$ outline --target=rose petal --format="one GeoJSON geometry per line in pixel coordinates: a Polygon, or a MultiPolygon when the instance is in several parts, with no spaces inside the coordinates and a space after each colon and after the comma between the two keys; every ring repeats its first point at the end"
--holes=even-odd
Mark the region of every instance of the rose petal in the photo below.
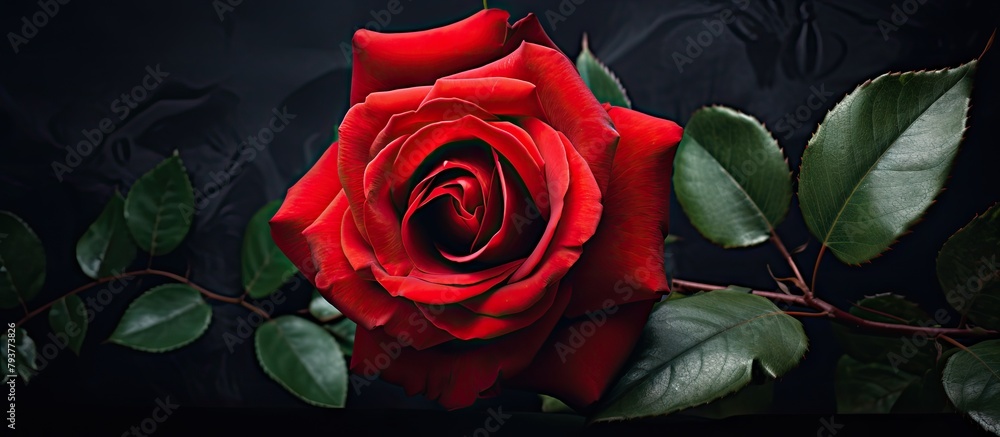
{"type": "Polygon", "coordinates": [[[371,160],[375,158],[380,151],[390,142],[402,136],[407,136],[432,123],[453,120],[469,115],[488,121],[493,121],[499,119],[483,108],[460,98],[438,98],[422,102],[417,109],[393,115],[371,145],[369,153],[371,160]]]}
{"type": "Polygon", "coordinates": [[[573,276],[575,292],[567,313],[572,316],[600,307],[611,292],[618,303],[654,298],[668,288],[663,259],[663,241],[666,236],[669,213],[670,185],[673,157],[683,130],[674,123],[624,108],[614,107],[609,111],[621,135],[614,162],[613,173],[604,201],[605,211],[596,234],[587,244],[573,276]]]}
{"type": "Polygon", "coordinates": [[[505,46],[505,53],[510,53],[519,47],[522,42],[528,42],[536,44],[556,50],[559,50],[556,44],[547,35],[537,17],[533,13],[529,13],[523,18],[515,23],[508,34],[507,40],[505,46]]]}
{"type": "Polygon", "coordinates": [[[370,160],[368,151],[378,134],[394,114],[409,111],[417,108],[431,87],[417,87],[381,93],[374,93],[367,96],[362,104],[355,105],[347,112],[339,130],[340,151],[338,161],[339,175],[343,189],[351,206],[350,210],[356,223],[364,235],[366,235],[362,211],[365,200],[364,174],[370,160]]]}
{"type": "MultiPolygon", "coordinates": [[[[531,193],[541,193],[544,189],[541,158],[536,148],[522,145],[516,137],[499,128],[472,116],[466,116],[458,120],[435,123],[422,128],[409,137],[401,137],[382,150],[365,170],[364,184],[367,199],[362,214],[368,238],[381,264],[391,276],[404,276],[413,266],[414,262],[426,259],[407,255],[401,236],[400,212],[395,209],[390,189],[394,181],[415,179],[421,176],[414,174],[428,156],[454,142],[477,140],[484,142],[505,156],[514,167],[531,193]]],[[[438,270],[437,266],[420,265],[421,270],[432,271],[438,270]]],[[[490,209],[487,205],[484,221],[490,221],[490,209]]],[[[408,192],[413,189],[411,184],[405,184],[403,190],[408,192]]]]}
{"type": "Polygon", "coordinates": [[[508,77],[522,80],[536,85],[536,93],[549,122],[555,129],[565,134],[590,166],[601,192],[605,191],[610,176],[613,157],[619,134],[614,129],[609,116],[580,77],[575,67],[565,55],[556,50],[530,43],[524,43],[508,56],[484,66],[447,77],[447,79],[461,79],[491,77],[508,77]]]}
{"type": "Polygon", "coordinates": [[[545,34],[535,16],[529,15],[512,26],[508,24],[509,12],[496,9],[484,10],[456,23],[424,31],[396,33],[380,33],[361,29],[356,32],[353,39],[353,61],[351,95],[351,105],[361,102],[369,93],[399,88],[430,84],[440,77],[483,65],[510,53],[524,40],[554,48],[556,47],[545,34]]]}
{"type": "Polygon", "coordinates": [[[506,279],[518,267],[520,260],[491,268],[470,272],[425,273],[415,268],[404,276],[394,276],[387,272],[379,263],[372,249],[366,245],[353,221],[348,220],[342,224],[341,239],[345,255],[351,267],[362,278],[378,281],[383,289],[392,296],[404,297],[411,301],[433,304],[446,304],[456,302],[480,294],[506,279]]]}
{"type": "Polygon", "coordinates": [[[420,351],[405,347],[410,338],[388,335],[380,330],[357,332],[350,370],[365,377],[379,377],[388,382],[402,386],[409,395],[424,393],[428,398],[436,400],[449,410],[469,406],[478,398],[497,394],[501,376],[505,378],[522,371],[545,341],[546,334],[550,332],[558,321],[571,291],[568,287],[561,287],[560,291],[551,293],[558,296],[546,315],[528,328],[486,343],[474,344],[445,344],[435,348],[420,351]]]}
{"type": "Polygon", "coordinates": [[[613,306],[603,312],[595,313],[593,319],[582,317],[554,333],[540,350],[532,363],[511,381],[511,387],[524,388],[554,396],[579,411],[596,402],[614,381],[630,354],[641,334],[655,301],[645,301],[617,307],[613,306]],[[601,316],[608,317],[601,323],[601,316]]]}
{"type": "Polygon", "coordinates": [[[550,310],[554,301],[557,290],[554,286],[548,286],[534,305],[520,312],[501,317],[486,316],[473,312],[461,305],[449,305],[417,304],[418,308],[431,323],[461,340],[484,339],[495,338],[525,328],[538,320],[550,310]]]}
{"type": "MultiPolygon", "coordinates": [[[[318,270],[313,283],[322,295],[349,318],[365,329],[383,328],[391,334],[410,330],[414,321],[423,319],[412,302],[405,299],[392,297],[376,282],[364,279],[354,271],[343,251],[352,248],[349,244],[342,244],[341,227],[344,222],[353,223],[347,211],[348,203],[345,195],[341,192],[324,212],[302,233],[308,243],[318,270]]],[[[415,347],[422,349],[436,345],[454,338],[441,330],[431,327],[414,336],[415,347]]],[[[363,244],[359,240],[353,244],[363,244]]]]}
{"type": "MultiPolygon", "coordinates": [[[[495,149],[493,153],[499,179],[500,195],[492,194],[491,198],[487,199],[487,207],[493,209],[498,204],[502,204],[502,215],[499,228],[491,236],[484,231],[488,229],[490,222],[481,228],[472,246],[477,246],[482,239],[488,237],[488,241],[479,248],[468,254],[457,255],[441,251],[440,256],[455,263],[477,263],[474,265],[491,265],[516,259],[522,258],[528,254],[536,243],[543,227],[543,222],[538,220],[524,224],[520,220],[519,212],[529,210],[528,194],[523,192],[516,180],[515,176],[507,164],[501,163],[495,149]]],[[[414,253],[408,249],[408,253],[414,253]]]]}
{"type": "MultiPolygon", "coordinates": [[[[544,117],[536,92],[536,87],[531,83],[521,80],[503,77],[488,77],[484,78],[458,79],[438,79],[425,99],[425,105],[434,99],[447,98],[457,98],[475,105],[494,115],[529,116],[540,118],[544,117]]],[[[463,109],[459,107],[452,109],[457,112],[463,109]]]]}
{"type": "Polygon", "coordinates": [[[290,188],[280,208],[270,221],[272,238],[282,251],[311,282],[315,278],[317,268],[313,263],[306,239],[301,232],[315,221],[341,191],[341,184],[337,174],[338,142],[334,142],[324,153],[313,167],[296,183],[290,188]]]}
{"type": "MultiPolygon", "coordinates": [[[[531,273],[522,279],[504,286],[495,291],[486,293],[481,296],[462,302],[462,306],[484,316],[500,317],[518,313],[536,304],[540,297],[539,290],[544,290],[548,285],[563,278],[580,257],[583,245],[591,238],[598,226],[602,212],[601,195],[587,165],[565,137],[560,135],[560,139],[568,165],[570,178],[558,225],[548,244],[542,243],[544,254],[531,273]]],[[[547,151],[548,164],[555,164],[554,155],[550,157],[547,151]]],[[[553,212],[560,208],[553,201],[553,212]]],[[[535,258],[533,253],[528,259],[535,258]]],[[[556,170],[561,167],[553,165],[556,170]]]]}

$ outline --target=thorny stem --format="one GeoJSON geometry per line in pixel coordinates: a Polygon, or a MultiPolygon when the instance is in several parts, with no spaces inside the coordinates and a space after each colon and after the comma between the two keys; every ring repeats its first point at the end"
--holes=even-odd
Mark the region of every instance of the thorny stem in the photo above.
{"type": "MultiPolygon", "coordinates": [[[[801,307],[814,309],[828,318],[848,326],[869,329],[883,334],[902,335],[922,334],[932,337],[952,336],[965,337],[1000,337],[1000,332],[991,330],[982,329],[927,327],[886,323],[867,320],[854,315],[816,297],[809,299],[805,296],[791,295],[778,292],[752,290],[751,293],[771,300],[784,302],[801,307]]],[[[673,290],[683,292],[712,291],[727,288],[722,286],[675,279],[673,283],[673,290]]]]}
{"type": "Polygon", "coordinates": [[[15,326],[20,326],[35,316],[45,311],[59,301],[69,296],[74,295],[98,285],[102,284],[126,277],[143,276],[147,275],[165,277],[189,286],[208,298],[232,304],[236,304],[241,306],[260,315],[265,319],[270,319],[270,317],[265,311],[240,297],[234,297],[224,296],[210,291],[199,285],[192,282],[186,277],[165,271],[148,268],[146,269],[127,272],[112,276],[104,277],[76,288],[68,292],[56,299],[29,312],[16,323],[15,326]]]}

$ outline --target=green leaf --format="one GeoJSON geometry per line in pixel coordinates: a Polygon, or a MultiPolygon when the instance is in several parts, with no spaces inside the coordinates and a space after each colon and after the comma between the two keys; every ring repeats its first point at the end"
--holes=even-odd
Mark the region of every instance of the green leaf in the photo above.
{"type": "MultiPolygon", "coordinates": [[[[25,329],[19,327],[15,329],[14,356],[15,354],[15,371],[27,385],[33,376],[38,373],[36,345],[25,329]]],[[[10,354],[8,340],[3,341],[4,354],[5,360],[9,359],[10,354]]],[[[6,376],[5,381],[12,376],[5,371],[6,376]]]]}
{"type": "Polygon", "coordinates": [[[323,327],[333,335],[336,341],[345,355],[352,355],[357,327],[356,323],[346,318],[343,318],[335,323],[323,325],[323,327]]]}
{"type": "Polygon", "coordinates": [[[45,279],[46,263],[44,250],[40,240],[27,224],[14,214],[6,211],[0,211],[0,308],[13,308],[26,302],[35,296],[41,289],[45,279]]]}
{"type": "Polygon", "coordinates": [[[895,370],[891,367],[881,363],[863,363],[844,354],[838,362],[835,380],[835,390],[837,402],[837,413],[842,414],[879,413],[883,414],[889,413],[892,407],[903,392],[910,384],[918,380],[917,376],[904,372],[895,370]]]}
{"type": "Polygon", "coordinates": [[[735,416],[742,416],[754,414],[765,414],[769,412],[773,403],[774,385],[771,380],[762,384],[751,384],[731,394],[703,405],[684,410],[681,415],[718,419],[735,416]]]}
{"type": "Polygon", "coordinates": [[[176,151],[173,155],[139,178],[131,188],[125,200],[124,215],[127,225],[139,247],[152,255],[165,255],[178,247],[188,232],[191,224],[191,217],[194,211],[194,200],[193,189],[182,162],[176,151]]]}
{"type": "Polygon", "coordinates": [[[936,268],[938,279],[949,303],[960,313],[977,324],[989,329],[1000,329],[1000,266],[997,259],[997,253],[1000,248],[1000,203],[990,208],[986,213],[973,219],[969,224],[949,238],[938,255],[936,268]]]}
{"type": "Polygon", "coordinates": [[[88,326],[88,322],[86,308],[82,300],[76,295],[69,295],[55,303],[51,308],[49,312],[49,322],[54,332],[57,336],[61,334],[66,337],[69,347],[79,356],[88,326]]]}
{"type": "Polygon", "coordinates": [[[317,292],[315,290],[309,305],[309,312],[318,320],[322,322],[328,322],[342,316],[342,313],[317,292]]]}
{"type": "Polygon", "coordinates": [[[860,86],[830,111],[810,141],[803,155],[799,186],[800,205],[808,228],[839,260],[849,264],[859,264],[881,254],[920,217],[943,187],[963,134],[975,65],[974,61],[953,69],[883,75],[860,86]]]}
{"type": "Polygon", "coordinates": [[[951,348],[943,352],[934,367],[926,371],[921,378],[908,386],[903,392],[892,407],[891,413],[916,414],[954,412],[954,408],[950,404],[942,383],[942,375],[947,362],[953,354],[960,350],[956,348],[951,348]]]}
{"type": "Polygon", "coordinates": [[[631,108],[631,104],[619,79],[603,64],[599,61],[589,49],[586,33],[582,41],[582,49],[576,61],[576,67],[582,78],[599,102],[621,107],[631,108]]]}
{"type": "Polygon", "coordinates": [[[148,352],[164,352],[176,349],[193,342],[203,334],[209,325],[212,313],[211,307],[206,303],[197,290],[182,284],[168,284],[153,288],[135,299],[129,306],[109,340],[115,343],[148,352]]]}
{"type": "Polygon", "coordinates": [[[621,379],[606,394],[594,419],[600,421],[632,418],[666,414],[706,403],[738,390],[755,379],[774,378],[788,371],[796,365],[807,349],[807,339],[799,322],[784,313],[768,300],[759,296],[731,290],[718,290],[660,303],[653,311],[621,379]]]}
{"type": "Polygon", "coordinates": [[[787,213],[792,193],[790,171],[776,142],[770,134],[756,119],[729,108],[717,107],[702,108],[694,114],[686,127],[675,157],[673,182],[678,200],[694,226],[709,240],[724,247],[746,247],[766,241],[770,236],[772,230],[787,213]]]}
{"type": "Polygon", "coordinates": [[[540,394],[539,396],[541,400],[541,410],[545,413],[559,413],[576,414],[575,410],[574,410],[559,399],[549,396],[540,394]]]}
{"type": "Polygon", "coordinates": [[[88,276],[94,279],[110,276],[123,271],[134,260],[137,250],[136,245],[125,222],[124,211],[125,200],[120,193],[116,192],[109,201],[100,215],[91,225],[77,243],[76,250],[77,260],[83,272],[88,276]]]}
{"type": "Polygon", "coordinates": [[[256,354],[259,362],[266,373],[290,392],[306,402],[315,406],[338,408],[343,407],[346,401],[348,378],[348,372],[343,355],[337,343],[320,327],[299,317],[286,315],[267,322],[258,328],[255,337],[256,354]]]}
{"type": "MultiPolygon", "coordinates": [[[[866,334],[841,325],[837,324],[833,326],[835,335],[844,347],[846,354],[863,363],[877,363],[919,375],[934,366],[937,350],[934,340],[926,336],[900,335],[891,337],[887,336],[866,334]]],[[[934,326],[934,320],[914,303],[900,296],[891,294],[882,294],[863,299],[849,309],[850,313],[863,319],[877,322],[916,326],[934,326]]]]}
{"type": "Polygon", "coordinates": [[[242,249],[242,275],[244,288],[253,299],[260,299],[271,294],[296,273],[297,269],[294,265],[283,253],[272,239],[268,222],[278,210],[281,204],[281,200],[276,200],[267,204],[255,213],[251,219],[246,229],[242,249]]]}
{"type": "Polygon", "coordinates": [[[990,340],[981,342],[955,354],[949,359],[944,371],[942,380],[946,393],[957,409],[970,415],[970,417],[990,432],[1000,435],[1000,340],[990,340]]]}

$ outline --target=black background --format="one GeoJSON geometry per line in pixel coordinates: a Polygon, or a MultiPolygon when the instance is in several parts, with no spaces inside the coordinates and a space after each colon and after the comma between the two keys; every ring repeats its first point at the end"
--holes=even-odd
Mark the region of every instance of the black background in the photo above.
{"type": "MultiPolygon", "coordinates": [[[[419,30],[455,21],[482,9],[479,1],[402,0],[399,14],[380,14],[389,1],[313,2],[245,1],[220,15],[211,1],[133,2],[74,2],[66,3],[25,45],[0,47],[0,209],[14,212],[30,224],[45,244],[48,274],[36,306],[88,281],[75,262],[75,243],[117,188],[124,191],[141,175],[177,149],[197,190],[207,193],[188,238],[178,251],[154,261],[155,268],[189,273],[195,282],[224,295],[240,294],[240,247],[246,222],[261,205],[282,195],[323,151],[347,108],[351,69],[342,49],[355,30],[379,15],[390,18],[383,30],[419,30]],[[217,192],[217,175],[238,159],[240,142],[267,125],[273,108],[285,108],[297,117],[217,192]],[[117,127],[60,182],[51,164],[66,161],[66,146],[77,144],[107,116],[117,127]],[[122,121],[111,102],[141,83],[148,66],[170,74],[122,121]]],[[[893,7],[906,2],[810,0],[620,1],[490,1],[490,6],[510,10],[513,22],[529,12],[537,13],[550,37],[572,58],[578,53],[583,32],[589,35],[591,49],[619,75],[636,109],[683,123],[699,107],[710,104],[730,105],[764,121],[774,132],[796,173],[806,140],[828,109],[857,85],[884,72],[952,67],[978,57],[1000,19],[1000,3],[989,1],[928,0],[902,23],[884,35],[878,21],[892,22],[893,7]],[[739,17],[679,69],[672,54],[680,53],[725,9],[739,17]],[[819,110],[799,110],[802,127],[793,130],[778,122],[806,104],[814,88],[832,93],[819,110]]],[[[205,407],[241,407],[253,411],[298,411],[309,408],[263,374],[255,360],[251,340],[229,352],[222,338],[247,311],[231,305],[216,304],[210,330],[191,346],[165,354],[147,354],[103,343],[134,296],[158,282],[149,278],[131,283],[92,323],[81,356],[63,351],[19,395],[21,411],[133,408],[137,422],[164,396],[192,411],[205,407]]],[[[1000,198],[996,165],[1000,115],[998,74],[1000,57],[994,48],[978,66],[967,134],[946,188],[924,218],[885,255],[862,267],[845,267],[829,256],[820,267],[818,292],[842,308],[863,295],[894,291],[918,301],[930,312],[947,307],[934,274],[934,256],[949,235],[1000,198]]],[[[773,289],[766,264],[785,277],[788,270],[771,246],[727,251],[712,246],[696,233],[673,198],[670,231],[683,239],[674,248],[677,276],[692,280],[773,289]]],[[[832,374],[839,352],[826,322],[805,321],[812,346],[801,365],[777,382],[774,413],[834,413],[832,374]]],[[[351,395],[350,407],[440,408],[384,384],[351,395]]],[[[797,258],[807,275],[818,249],[794,204],[779,232],[789,246],[811,243],[797,258]]],[[[21,33],[23,21],[42,9],[35,1],[4,1],[0,9],[0,31],[21,33]]],[[[533,396],[514,394],[496,401],[509,409],[537,409],[533,396]]],[[[47,318],[38,316],[25,326],[41,346],[46,345],[47,318]]],[[[292,290],[278,314],[305,307],[308,293],[292,290]]],[[[5,311],[5,321],[21,316],[15,311],[5,311]]]]}

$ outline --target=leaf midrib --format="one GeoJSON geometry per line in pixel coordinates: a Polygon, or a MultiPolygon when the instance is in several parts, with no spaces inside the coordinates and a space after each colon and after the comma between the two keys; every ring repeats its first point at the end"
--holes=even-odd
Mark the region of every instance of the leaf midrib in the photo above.
{"type": "MultiPolygon", "coordinates": [[[[668,363],[676,361],[679,358],[687,354],[696,347],[710,341],[714,338],[730,331],[736,328],[762,318],[779,315],[785,315],[781,310],[758,315],[749,319],[743,320],[736,324],[724,328],[703,339],[702,341],[695,343],[681,351],[668,360],[664,360],[662,364],[655,366],[651,370],[659,371],[664,368],[668,367],[668,363]]],[[[628,391],[634,386],[652,376],[654,372],[648,370],[646,374],[632,382],[628,391]]]]}
{"type": "MultiPolygon", "coordinates": [[[[293,342],[289,341],[285,331],[279,323],[274,323],[276,331],[282,341],[292,353],[302,368],[306,369],[306,373],[315,385],[319,387],[327,396],[330,399],[337,399],[337,396],[329,392],[327,388],[324,384],[320,384],[321,381],[314,374],[312,367],[305,365],[305,362],[297,348],[293,346],[293,342]]],[[[275,348],[280,344],[276,342],[274,348],[275,348]]],[[[323,334],[327,335],[325,331],[323,334]]]]}
{"type": "Polygon", "coordinates": [[[133,336],[138,333],[146,331],[164,323],[173,320],[186,313],[190,310],[199,306],[203,302],[195,301],[190,301],[187,305],[176,307],[177,311],[169,313],[166,316],[159,319],[154,323],[143,326],[139,329],[126,331],[118,335],[119,338],[129,336],[133,336]]]}
{"type": "Polygon", "coordinates": [[[723,171],[726,176],[750,202],[754,210],[767,226],[769,232],[773,232],[773,225],[758,205],[756,201],[734,177],[731,173],[711,151],[701,145],[700,141],[695,138],[695,144],[707,153],[712,159],[723,171]]]}
{"type": "MultiPolygon", "coordinates": [[[[829,228],[820,245],[829,247],[828,243],[844,211],[859,188],[862,184],[870,175],[873,170],[881,161],[888,152],[909,129],[936,103],[945,95],[969,75],[967,70],[964,74],[937,96],[919,112],[919,114],[910,121],[905,128],[898,133],[895,137],[880,154],[854,186],[849,195],[845,198],[841,207],[831,223],[829,228]]],[[[901,91],[907,84],[903,84],[900,89],[901,91]]]]}

